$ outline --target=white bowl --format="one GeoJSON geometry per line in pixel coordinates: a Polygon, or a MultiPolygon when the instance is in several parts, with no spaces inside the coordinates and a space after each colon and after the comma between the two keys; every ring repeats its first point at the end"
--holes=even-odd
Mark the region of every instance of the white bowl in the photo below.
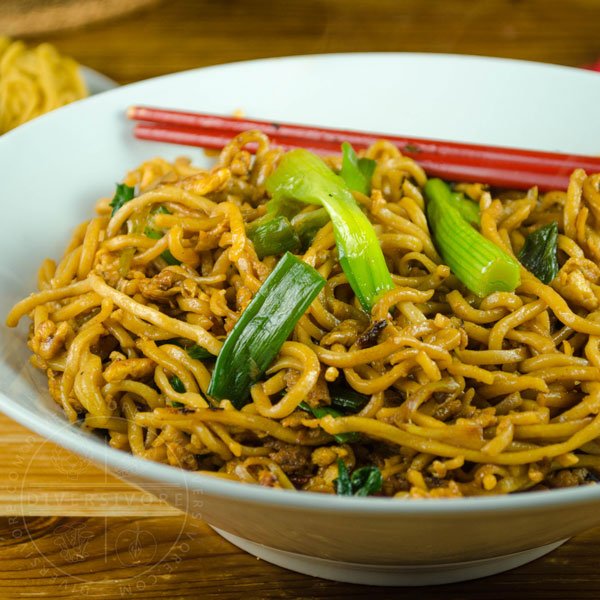
{"type": "Polygon", "coordinates": [[[116,82],[103,74],[86,66],[81,66],[80,68],[84,80],[88,88],[89,94],[90,96],[95,95],[119,86],[116,82]]]}
{"type": "MultiPolygon", "coordinates": [[[[184,152],[198,161],[207,161],[200,150],[135,141],[124,110],[134,103],[228,114],[239,107],[253,117],[494,144],[593,154],[600,152],[600,75],[568,68],[504,60],[429,54],[356,54],[283,58],[214,67],[167,76],[116,89],[57,110],[0,137],[0,193],[4,233],[0,238],[0,314],[6,314],[13,303],[34,289],[37,268],[44,256],[58,257],[73,226],[90,216],[97,197],[110,194],[116,180],[143,160],[159,154],[171,158],[184,152]]],[[[567,538],[600,523],[600,485],[509,496],[447,500],[409,501],[380,498],[351,498],[267,489],[203,476],[131,457],[68,425],[47,393],[45,377],[29,365],[25,322],[16,331],[3,327],[0,342],[0,408],[17,421],[58,443],[103,465],[124,479],[164,497],[174,505],[209,522],[233,542],[264,559],[306,573],[349,582],[415,585],[449,582],[483,576],[516,566],[546,553],[567,538]]]]}

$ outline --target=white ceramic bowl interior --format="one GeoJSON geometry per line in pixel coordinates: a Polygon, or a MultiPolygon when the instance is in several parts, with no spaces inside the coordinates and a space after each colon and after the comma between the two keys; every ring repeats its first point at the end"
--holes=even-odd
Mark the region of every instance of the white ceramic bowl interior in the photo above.
{"type": "MultiPolygon", "coordinates": [[[[124,112],[129,105],[142,104],[227,114],[241,108],[251,117],[437,138],[589,154],[600,153],[599,75],[569,68],[505,60],[428,54],[347,54],[273,59],[214,67],[167,76],[116,89],[57,110],[0,138],[0,194],[5,232],[0,238],[0,314],[5,315],[13,303],[35,289],[36,271],[44,256],[58,258],[74,225],[90,217],[97,197],[111,195],[115,182],[144,159],[159,155],[171,158],[184,153],[197,162],[208,162],[201,150],[135,141],[124,112]]],[[[600,486],[498,497],[421,501],[401,501],[383,498],[349,498],[266,489],[217,479],[134,458],[67,424],[48,394],[44,375],[29,365],[25,320],[16,331],[2,326],[0,341],[0,409],[27,427],[100,464],[125,479],[166,498],[172,504],[207,521],[240,546],[272,562],[315,575],[352,582],[413,585],[457,581],[501,571],[540,556],[570,536],[600,523],[600,486]]]]}

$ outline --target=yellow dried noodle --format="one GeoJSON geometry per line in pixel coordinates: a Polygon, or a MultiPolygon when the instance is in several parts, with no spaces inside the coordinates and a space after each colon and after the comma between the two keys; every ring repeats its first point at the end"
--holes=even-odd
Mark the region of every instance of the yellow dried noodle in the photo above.
{"type": "Polygon", "coordinates": [[[45,43],[29,50],[22,41],[13,41],[0,34],[0,135],[36,117],[69,103],[87,96],[88,92],[79,70],[79,66],[73,59],[60,55],[53,45],[45,43]]]}

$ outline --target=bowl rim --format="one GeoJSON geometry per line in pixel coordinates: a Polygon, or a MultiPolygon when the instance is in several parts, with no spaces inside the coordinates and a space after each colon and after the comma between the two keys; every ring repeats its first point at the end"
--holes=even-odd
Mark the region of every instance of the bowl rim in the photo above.
{"type": "MultiPolygon", "coordinates": [[[[112,448],[97,439],[90,443],[90,436],[64,421],[59,427],[59,420],[46,419],[44,414],[26,408],[0,390],[0,409],[11,418],[54,443],[86,457],[92,461],[160,483],[177,486],[209,495],[251,503],[290,509],[326,512],[396,515],[471,514],[475,513],[529,511],[547,507],[556,507],[600,501],[600,484],[535,492],[458,498],[441,498],[413,501],[404,501],[387,497],[342,497],[335,495],[266,488],[188,471],[134,456],[126,452],[112,448]]],[[[573,73],[600,83],[600,76],[593,72],[567,66],[523,60],[471,55],[408,52],[349,52],[286,56],[234,62],[177,72],[121,86],[63,107],[24,124],[0,137],[0,148],[22,131],[36,126],[38,122],[56,118],[58,114],[98,102],[129,89],[143,86],[151,82],[168,81],[208,70],[237,68],[246,64],[260,65],[276,61],[299,62],[309,60],[345,60],[358,57],[400,57],[431,61],[472,61],[490,64],[510,64],[517,68],[531,68],[573,73]]]]}
{"type": "MultiPolygon", "coordinates": [[[[54,118],[66,111],[78,110],[80,107],[103,102],[115,95],[133,89],[142,88],[146,85],[159,81],[169,81],[207,71],[236,69],[246,65],[250,66],[282,62],[299,62],[315,60],[342,61],[352,58],[385,58],[391,60],[398,58],[416,59],[420,61],[476,63],[501,66],[511,65],[516,68],[542,70],[576,77],[598,83],[600,79],[596,71],[573,66],[528,60],[480,55],[426,52],[374,52],[356,52],[304,54],[235,61],[179,71],[122,85],[117,84],[107,76],[86,66],[82,66],[82,71],[94,73],[107,82],[115,83],[117,85],[100,93],[91,94],[85,98],[60,107],[24,123],[0,136],[0,147],[20,132],[36,126],[40,122],[45,122],[54,118]]],[[[493,144],[501,147],[503,144],[493,144]]],[[[439,140],[445,139],[440,135],[439,140]]]]}

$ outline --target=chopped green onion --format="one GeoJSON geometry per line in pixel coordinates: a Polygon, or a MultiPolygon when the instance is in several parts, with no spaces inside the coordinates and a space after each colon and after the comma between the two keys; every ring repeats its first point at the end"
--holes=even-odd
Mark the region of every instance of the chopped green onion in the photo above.
{"type": "Polygon", "coordinates": [[[287,251],[296,252],[300,247],[300,239],[287,218],[283,216],[278,216],[271,219],[248,228],[247,233],[253,244],[258,257],[261,261],[264,257],[278,254],[282,254],[287,251]]]}
{"type": "MultiPolygon", "coordinates": [[[[168,265],[180,265],[182,261],[180,261],[173,256],[171,252],[167,249],[160,255],[165,261],[168,265]]],[[[143,234],[152,239],[161,239],[165,234],[149,227],[146,227],[143,234]]]]}
{"type": "Polygon", "coordinates": [[[302,212],[294,217],[291,222],[300,240],[302,249],[305,251],[313,242],[316,235],[321,228],[327,224],[330,220],[328,213],[323,207],[309,212],[302,212]]]}
{"type": "Polygon", "coordinates": [[[451,199],[463,218],[472,225],[481,226],[481,220],[479,206],[477,203],[465,198],[463,192],[451,192],[450,197],[451,199]]]}
{"type": "Polygon", "coordinates": [[[534,231],[527,236],[522,249],[518,254],[518,258],[525,268],[526,268],[545,284],[549,284],[556,276],[559,270],[557,255],[558,223],[554,222],[534,231]]]}
{"type": "Polygon", "coordinates": [[[354,199],[350,190],[342,178],[334,173],[319,157],[303,149],[297,149],[285,154],[278,167],[265,182],[266,188],[273,196],[273,201],[277,205],[284,203],[290,199],[323,206],[329,214],[333,225],[340,263],[349,283],[364,309],[369,312],[378,299],[387,291],[393,289],[394,285],[388,269],[376,234],[369,220],[354,199]]]}
{"type": "Polygon", "coordinates": [[[144,235],[145,235],[150,238],[153,239],[157,240],[162,238],[164,234],[165,233],[161,232],[147,226],[144,230],[144,235]]]}
{"type": "Polygon", "coordinates": [[[275,268],[259,289],[226,339],[217,359],[208,390],[209,395],[219,400],[227,398],[239,409],[248,401],[250,386],[260,378],[308,307],[326,283],[325,279],[312,267],[288,252],[280,259],[275,268]]]}
{"type": "Polygon", "coordinates": [[[339,385],[332,385],[328,387],[331,399],[331,406],[346,413],[354,414],[360,411],[368,402],[370,398],[367,396],[347,387],[339,385]]]}
{"type": "Polygon", "coordinates": [[[441,179],[429,179],[425,187],[425,194],[427,198],[427,218],[439,251],[444,261],[463,284],[477,296],[482,297],[496,291],[512,291],[520,284],[520,274],[518,262],[480,234],[464,217],[456,206],[456,201],[452,199],[449,187],[441,179]]]}
{"type": "MultiPolygon", "coordinates": [[[[112,206],[111,217],[127,202],[133,199],[135,194],[135,188],[122,184],[117,184],[115,194],[109,206],[112,206]]],[[[131,247],[123,250],[120,255],[119,260],[119,274],[124,277],[129,272],[131,261],[135,253],[135,248],[131,247]]],[[[145,218],[143,214],[134,214],[127,222],[127,227],[128,233],[137,234],[141,232],[145,218]]]]}
{"type": "Polygon", "coordinates": [[[356,470],[352,473],[351,480],[352,489],[355,496],[366,496],[380,490],[383,485],[383,480],[381,471],[378,467],[372,466],[367,466],[356,470]]]}
{"type": "Polygon", "coordinates": [[[285,198],[281,197],[279,198],[272,198],[267,205],[267,211],[264,217],[261,218],[261,222],[265,222],[278,216],[282,216],[291,221],[294,216],[296,215],[305,207],[303,202],[290,198],[285,198]]]}
{"type": "Polygon", "coordinates": [[[186,392],[185,386],[184,385],[180,378],[176,376],[174,376],[168,381],[176,392],[182,394],[186,392]]]}
{"type": "MultiPolygon", "coordinates": [[[[174,376],[168,381],[174,390],[178,393],[182,394],[186,392],[185,386],[178,376],[174,376]]],[[[184,407],[183,403],[176,401],[171,401],[172,406],[177,408],[184,407]]]]}
{"type": "MultiPolygon", "coordinates": [[[[171,339],[159,340],[155,342],[158,347],[165,344],[170,344],[175,345],[185,350],[190,358],[198,360],[213,359],[217,357],[209,352],[209,351],[195,343],[190,344],[190,340],[183,338],[169,338],[171,339]]],[[[219,338],[222,342],[226,338],[219,338]]]]}
{"type": "MultiPolygon", "coordinates": [[[[173,256],[171,252],[167,249],[160,255],[167,264],[171,266],[176,265],[180,265],[182,261],[180,261],[173,256]]],[[[161,239],[165,235],[164,232],[159,231],[151,227],[147,226],[144,230],[144,235],[152,239],[161,239]]],[[[169,210],[165,207],[161,205],[157,208],[153,209],[150,213],[151,215],[158,214],[171,214],[169,210]]]]}
{"type": "MultiPolygon", "coordinates": [[[[304,401],[302,401],[298,406],[300,409],[313,414],[315,418],[320,419],[328,415],[334,416],[334,418],[340,417],[343,415],[337,410],[328,406],[317,406],[313,407],[304,401]]],[[[360,438],[359,434],[355,432],[347,432],[340,434],[333,434],[333,438],[340,444],[351,443],[357,442],[360,438]]]]}
{"type": "MultiPolygon", "coordinates": [[[[171,266],[176,265],[180,265],[182,261],[180,261],[173,256],[171,252],[167,249],[160,255],[167,264],[171,266]]],[[[152,239],[161,239],[164,234],[153,229],[146,227],[144,231],[144,234],[152,239]]]]}
{"type": "Polygon", "coordinates": [[[216,357],[207,350],[198,344],[194,344],[187,349],[187,353],[189,357],[193,359],[200,360],[215,359],[216,357]]]}
{"type": "Polygon", "coordinates": [[[338,477],[334,481],[336,488],[336,494],[342,495],[367,496],[380,490],[383,485],[383,480],[381,471],[378,467],[370,466],[360,468],[354,471],[350,477],[347,469],[342,460],[337,458],[338,472],[338,477]]]}
{"type": "Polygon", "coordinates": [[[160,214],[173,214],[163,205],[159,205],[151,210],[150,213],[151,215],[160,214]]]}
{"type": "Polygon", "coordinates": [[[369,195],[370,191],[370,181],[376,167],[376,161],[368,158],[358,158],[356,153],[350,143],[344,142],[342,146],[343,157],[342,162],[342,167],[339,174],[351,190],[357,191],[365,195],[369,195]]]}
{"type": "MultiPolygon", "coordinates": [[[[181,394],[186,393],[186,389],[183,383],[178,376],[173,376],[169,381],[172,387],[176,392],[181,394]]],[[[171,403],[173,407],[184,407],[183,403],[176,401],[172,401],[171,403]]],[[[203,393],[199,393],[204,397],[208,404],[212,406],[212,400],[204,395],[203,393]]]]}
{"type": "Polygon", "coordinates": [[[134,198],[135,188],[124,184],[117,184],[115,194],[112,200],[108,206],[112,207],[111,217],[127,202],[134,198]]]}
{"type": "Polygon", "coordinates": [[[345,465],[342,460],[338,458],[337,460],[338,470],[338,477],[333,481],[336,486],[336,491],[337,495],[352,495],[352,487],[351,482],[348,471],[345,465]]]}
{"type": "MultiPolygon", "coordinates": [[[[167,344],[174,345],[186,350],[191,347],[190,340],[183,338],[168,338],[170,339],[156,340],[156,345],[159,346],[167,344]]],[[[193,344],[194,346],[197,344],[193,344]]]]}

